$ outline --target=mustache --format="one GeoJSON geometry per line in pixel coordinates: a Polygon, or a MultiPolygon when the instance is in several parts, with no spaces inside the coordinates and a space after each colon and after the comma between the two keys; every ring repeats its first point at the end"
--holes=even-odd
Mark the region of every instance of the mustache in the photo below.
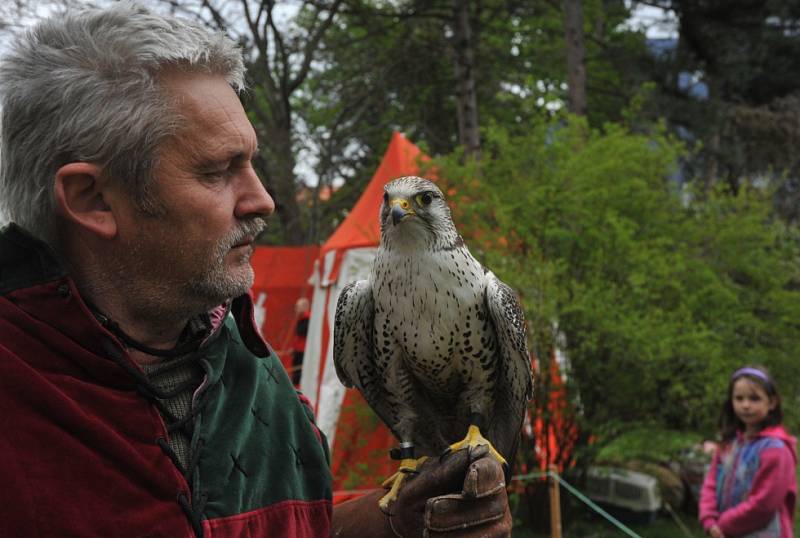
{"type": "Polygon", "coordinates": [[[250,219],[242,221],[240,225],[233,231],[226,241],[228,247],[231,247],[250,237],[255,238],[265,231],[268,225],[267,220],[263,217],[254,217],[250,219]]]}

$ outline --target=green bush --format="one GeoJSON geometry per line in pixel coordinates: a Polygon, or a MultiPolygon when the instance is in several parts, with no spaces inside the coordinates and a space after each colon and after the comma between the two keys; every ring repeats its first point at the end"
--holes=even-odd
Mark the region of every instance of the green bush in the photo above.
{"type": "MultiPolygon", "coordinates": [[[[800,347],[800,304],[797,230],[782,226],[771,214],[770,192],[745,188],[735,195],[720,192],[701,199],[682,191],[672,179],[685,153],[683,146],[657,126],[644,133],[634,133],[617,124],[591,130],[580,118],[567,118],[534,124],[525,137],[511,137],[499,128],[487,129],[482,161],[462,163],[458,154],[434,162],[437,173],[448,190],[455,219],[473,253],[521,295],[530,326],[532,350],[545,363],[556,344],[568,356],[567,384],[581,423],[583,454],[592,460],[596,451],[630,428],[644,423],[660,429],[694,432],[712,438],[730,373],[742,364],[755,362],[769,366],[781,386],[788,425],[796,428],[800,365],[795,353],[800,347]]],[[[662,441],[650,440],[654,448],[662,441]]]]}

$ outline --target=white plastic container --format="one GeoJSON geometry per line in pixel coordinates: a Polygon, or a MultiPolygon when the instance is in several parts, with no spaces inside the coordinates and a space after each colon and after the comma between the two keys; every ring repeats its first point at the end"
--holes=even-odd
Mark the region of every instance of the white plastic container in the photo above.
{"type": "Polygon", "coordinates": [[[662,506],[662,500],[656,478],[650,475],[617,467],[608,467],[594,466],[587,469],[586,495],[616,516],[624,520],[640,522],[652,522],[662,506]]]}

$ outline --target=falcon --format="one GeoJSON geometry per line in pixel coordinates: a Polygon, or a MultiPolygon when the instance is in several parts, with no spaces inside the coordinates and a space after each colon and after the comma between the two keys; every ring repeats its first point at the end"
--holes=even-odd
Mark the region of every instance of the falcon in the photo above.
{"type": "Polygon", "coordinates": [[[426,457],[485,444],[507,470],[516,452],[526,404],[532,394],[531,365],[527,347],[525,321],[515,292],[474,259],[456,229],[442,191],[433,183],[420,177],[401,177],[386,184],[380,214],[381,240],[369,278],[347,284],[338,298],[334,329],[334,363],[339,380],[347,387],[356,387],[399,441],[399,470],[383,484],[391,490],[379,502],[385,511],[397,495],[406,473],[414,472],[426,457]]]}

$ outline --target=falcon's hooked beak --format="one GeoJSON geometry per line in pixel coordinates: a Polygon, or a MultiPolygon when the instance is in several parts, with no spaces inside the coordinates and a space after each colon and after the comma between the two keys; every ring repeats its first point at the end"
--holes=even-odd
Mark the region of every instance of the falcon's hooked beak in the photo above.
{"type": "Polygon", "coordinates": [[[395,198],[390,201],[391,210],[391,214],[393,225],[397,225],[402,220],[407,217],[416,215],[410,203],[407,199],[399,198],[395,198]]]}

